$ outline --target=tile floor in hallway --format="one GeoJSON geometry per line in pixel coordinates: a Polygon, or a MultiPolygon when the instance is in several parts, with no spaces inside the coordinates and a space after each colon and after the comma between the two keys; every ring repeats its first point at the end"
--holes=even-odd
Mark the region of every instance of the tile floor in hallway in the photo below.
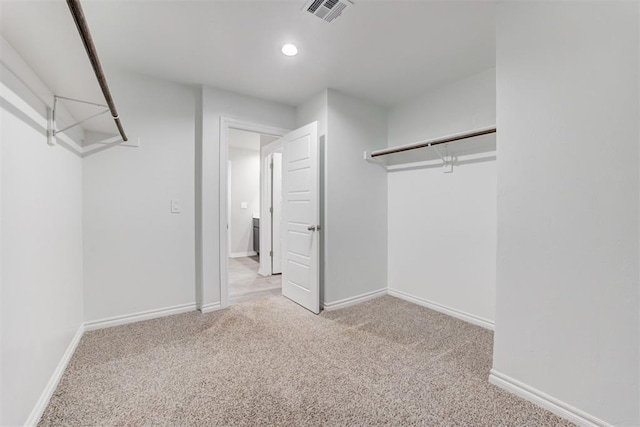
{"type": "Polygon", "coordinates": [[[229,258],[228,274],[229,294],[229,304],[235,304],[277,295],[281,295],[281,275],[265,276],[258,275],[259,263],[259,256],[250,256],[252,257],[229,258]]]}

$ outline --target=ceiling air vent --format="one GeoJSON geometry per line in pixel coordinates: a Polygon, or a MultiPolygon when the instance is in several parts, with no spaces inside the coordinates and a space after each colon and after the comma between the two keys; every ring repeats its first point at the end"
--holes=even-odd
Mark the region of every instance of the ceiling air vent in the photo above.
{"type": "Polygon", "coordinates": [[[350,0],[310,0],[305,6],[307,11],[322,19],[327,22],[331,22],[340,16],[348,6],[352,6],[353,2],[350,0]]]}

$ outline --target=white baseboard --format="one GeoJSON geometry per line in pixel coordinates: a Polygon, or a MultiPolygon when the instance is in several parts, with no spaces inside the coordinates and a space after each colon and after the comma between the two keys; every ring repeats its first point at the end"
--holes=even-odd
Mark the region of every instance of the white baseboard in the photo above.
{"type": "Polygon", "coordinates": [[[321,305],[322,309],[329,311],[347,307],[373,299],[387,294],[387,288],[382,289],[366,293],[352,297],[333,302],[322,302],[321,305]]]}
{"type": "Polygon", "coordinates": [[[55,369],[46,386],[24,424],[26,427],[36,426],[45,410],[63,375],[65,370],[81,339],[84,332],[84,325],[80,325],[76,333],[67,348],[60,361],[55,369]]]}
{"type": "Polygon", "coordinates": [[[230,254],[230,258],[236,258],[245,257],[256,256],[258,252],[254,251],[249,251],[247,252],[240,252],[232,253],[230,254]]]}
{"type": "Polygon", "coordinates": [[[489,378],[489,382],[524,399],[529,401],[547,410],[580,426],[587,427],[614,427],[604,421],[584,412],[538,390],[492,369],[489,378]]]}
{"type": "Polygon", "coordinates": [[[494,330],[494,322],[491,320],[455,309],[423,298],[414,296],[398,290],[390,288],[388,288],[388,294],[395,297],[423,306],[442,313],[490,330],[494,330]]]}
{"type": "MultiPolygon", "coordinates": [[[[152,310],[126,315],[86,322],[80,326],[51,377],[40,397],[31,412],[24,425],[29,427],[36,426],[49,403],[50,399],[55,391],[62,376],[85,331],[89,331],[163,317],[197,310],[195,303],[191,303],[159,309],[152,310]]],[[[220,309],[220,303],[212,303],[202,307],[201,312],[206,313],[220,309]]]]}
{"type": "Polygon", "coordinates": [[[220,310],[222,308],[220,302],[215,302],[217,303],[212,303],[203,305],[200,309],[201,313],[205,314],[208,313],[220,310]]]}
{"type": "Polygon", "coordinates": [[[197,310],[195,303],[190,303],[175,306],[141,312],[125,315],[112,317],[93,321],[85,322],[85,330],[88,331],[126,324],[178,314],[184,313],[197,310]]]}

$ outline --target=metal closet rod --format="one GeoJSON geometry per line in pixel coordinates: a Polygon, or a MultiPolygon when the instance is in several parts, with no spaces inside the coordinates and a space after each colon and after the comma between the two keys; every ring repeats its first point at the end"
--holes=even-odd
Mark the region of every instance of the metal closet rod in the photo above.
{"type": "Polygon", "coordinates": [[[67,0],[67,3],[76,25],[85,48],[109,109],[123,141],[128,141],[119,117],[98,56],[97,51],[87,24],[83,10],[79,0],[67,0]]]}
{"type": "Polygon", "coordinates": [[[376,157],[386,155],[422,148],[428,147],[469,138],[495,133],[497,132],[496,126],[491,126],[491,127],[450,135],[421,142],[414,143],[378,150],[371,152],[371,157],[376,157]]]}

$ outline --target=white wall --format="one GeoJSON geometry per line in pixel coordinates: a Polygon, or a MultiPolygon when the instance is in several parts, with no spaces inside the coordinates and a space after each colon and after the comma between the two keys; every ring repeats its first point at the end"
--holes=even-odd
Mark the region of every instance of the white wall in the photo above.
{"type": "MultiPolygon", "coordinates": [[[[440,160],[434,160],[434,151],[427,149],[411,152],[390,162],[405,166],[420,160],[429,160],[419,167],[397,169],[388,173],[388,282],[390,290],[423,303],[431,303],[486,326],[493,325],[495,310],[496,200],[497,187],[496,178],[495,137],[490,136],[451,144],[449,153],[460,155],[452,173],[444,173],[440,160]],[[472,156],[466,154],[469,150],[476,151],[472,156]]],[[[496,121],[495,98],[495,70],[491,69],[426,94],[389,109],[388,140],[390,146],[409,143],[493,125],[496,121]]]]}
{"type": "Polygon", "coordinates": [[[498,6],[497,43],[498,200],[497,305],[493,370],[615,426],[640,426],[639,363],[639,166],[638,3],[594,2],[519,3],[505,2],[498,6]]]}
{"type": "Polygon", "coordinates": [[[254,123],[287,129],[295,129],[296,112],[294,108],[286,105],[209,87],[203,87],[197,112],[199,116],[196,121],[199,127],[196,142],[196,189],[197,197],[196,230],[196,258],[198,286],[201,299],[199,303],[205,307],[220,303],[219,202],[219,162],[220,120],[221,116],[239,119],[254,123]]]}
{"type": "Polygon", "coordinates": [[[263,136],[259,133],[230,128],[228,132],[228,143],[229,147],[242,148],[252,150],[259,150],[262,144],[262,141],[273,140],[277,139],[277,137],[267,136],[263,136]]]}
{"type": "MultiPolygon", "coordinates": [[[[253,216],[259,217],[260,209],[260,151],[233,147],[229,147],[229,159],[231,163],[231,216],[230,220],[231,240],[230,255],[253,252],[253,216]],[[243,202],[247,202],[247,208],[240,207],[243,202]]],[[[254,134],[257,138],[257,145],[259,148],[259,134],[254,134]]]]}
{"type": "MultiPolygon", "coordinates": [[[[82,159],[61,146],[48,147],[44,133],[19,111],[3,101],[0,108],[1,136],[1,244],[0,336],[1,341],[0,392],[0,425],[22,425],[27,420],[82,323],[83,310],[82,289],[82,159]]],[[[31,104],[32,99],[23,88],[13,86],[12,90],[25,95],[24,99],[44,117],[44,104],[31,104]]],[[[3,70],[0,80],[4,84],[10,84],[11,77],[3,70]]],[[[7,52],[3,47],[3,62],[7,52]]]]}
{"type": "Polygon", "coordinates": [[[296,127],[301,127],[315,121],[318,121],[318,133],[320,138],[327,133],[327,114],[328,90],[324,90],[319,93],[311,97],[304,103],[296,107],[296,127]]]}
{"type": "Polygon", "coordinates": [[[386,146],[387,118],[385,109],[328,88],[317,94],[296,108],[296,123],[299,127],[317,120],[320,146],[320,183],[321,239],[320,298],[323,305],[330,307],[343,300],[386,288],[386,230],[387,226],[386,201],[386,172],[380,168],[373,167],[362,160],[362,152],[386,146]]]}
{"type": "Polygon", "coordinates": [[[324,303],[329,306],[343,300],[387,288],[387,175],[385,170],[362,160],[363,152],[385,147],[387,143],[387,117],[385,109],[334,90],[328,90],[327,136],[325,149],[326,171],[325,218],[324,222],[325,254],[324,303]]]}
{"type": "Polygon", "coordinates": [[[265,135],[260,134],[259,137],[260,142],[259,147],[263,147],[279,139],[277,136],[265,135]]]}
{"type": "Polygon", "coordinates": [[[83,178],[84,185],[83,194],[84,200],[85,320],[89,321],[188,304],[195,304],[194,177],[194,163],[196,91],[188,87],[140,75],[108,69],[109,82],[125,128],[131,139],[141,138],[140,148],[118,147],[110,148],[85,158],[83,178]],[[170,203],[173,198],[180,201],[182,213],[171,213],[170,203]]]}

